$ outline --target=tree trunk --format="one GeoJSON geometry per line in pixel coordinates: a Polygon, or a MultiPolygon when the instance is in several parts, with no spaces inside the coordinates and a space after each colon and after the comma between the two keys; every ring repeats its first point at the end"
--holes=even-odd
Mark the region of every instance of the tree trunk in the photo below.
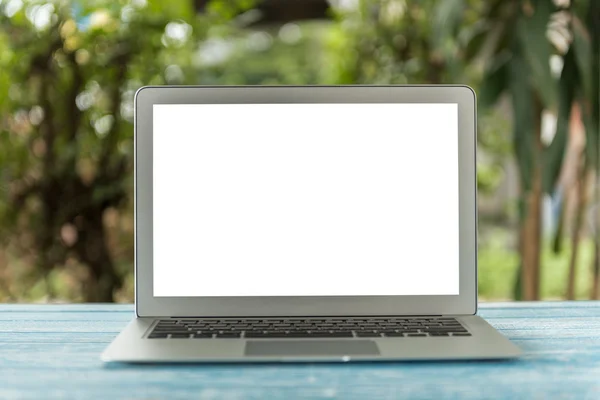
{"type": "Polygon", "coordinates": [[[586,163],[582,159],[577,179],[577,199],[573,231],[572,236],[571,255],[569,265],[569,270],[566,296],[567,300],[575,300],[575,290],[576,270],[579,251],[582,227],[583,217],[587,201],[587,171],[588,169],[586,163]]]}
{"type": "Polygon", "coordinates": [[[596,238],[594,245],[594,257],[593,261],[592,282],[592,287],[590,295],[590,300],[600,300],[600,246],[596,238]]]}
{"type": "Polygon", "coordinates": [[[595,129],[595,136],[597,139],[593,154],[595,170],[594,180],[595,204],[595,209],[593,222],[595,227],[594,236],[595,241],[594,248],[595,250],[593,264],[593,281],[591,295],[591,299],[600,299],[600,211],[600,189],[598,181],[600,174],[600,142],[599,138],[600,124],[600,91],[600,2],[596,1],[588,1],[588,20],[586,24],[589,28],[591,40],[592,56],[590,57],[592,74],[591,91],[593,94],[591,101],[591,113],[592,129],[595,129]]]}
{"type": "MultiPolygon", "coordinates": [[[[114,303],[114,291],[119,285],[114,275],[108,273],[104,273],[98,278],[95,276],[91,276],[86,283],[85,281],[84,301],[91,303],[97,302],[104,303],[114,303]]],[[[95,268],[99,266],[91,266],[95,268]]]]}
{"type": "MultiPolygon", "coordinates": [[[[599,176],[598,171],[598,165],[596,165],[592,181],[594,186],[593,188],[595,208],[593,207],[592,219],[593,229],[594,251],[591,270],[592,280],[592,285],[590,293],[590,300],[600,300],[600,221],[600,185],[598,181],[599,176]]],[[[597,154],[595,159],[598,159],[597,154]]]]}
{"type": "Polygon", "coordinates": [[[91,210],[86,216],[84,229],[79,229],[80,237],[75,247],[76,253],[82,261],[90,267],[90,273],[87,280],[84,283],[84,298],[86,302],[114,302],[114,291],[122,286],[122,279],[116,272],[114,263],[106,242],[106,234],[102,219],[102,210],[91,210]]]}
{"type": "Polygon", "coordinates": [[[562,203],[560,206],[559,214],[557,220],[558,222],[552,244],[552,250],[554,254],[558,254],[562,253],[563,248],[564,232],[565,221],[568,207],[569,205],[569,190],[564,190],[563,194],[562,203]]]}
{"type": "Polygon", "coordinates": [[[538,300],[540,297],[540,263],[541,241],[541,219],[542,197],[543,193],[542,184],[542,161],[541,154],[543,149],[543,145],[541,141],[541,126],[542,106],[539,99],[535,97],[534,112],[534,149],[532,177],[530,190],[524,194],[524,214],[521,218],[520,236],[521,268],[521,278],[522,300],[538,300]]]}
{"type": "Polygon", "coordinates": [[[541,171],[537,165],[534,175],[532,190],[526,195],[525,202],[526,209],[524,219],[521,226],[521,240],[520,247],[522,264],[521,275],[522,300],[539,300],[539,278],[541,230],[541,202],[542,198],[541,171]]]}

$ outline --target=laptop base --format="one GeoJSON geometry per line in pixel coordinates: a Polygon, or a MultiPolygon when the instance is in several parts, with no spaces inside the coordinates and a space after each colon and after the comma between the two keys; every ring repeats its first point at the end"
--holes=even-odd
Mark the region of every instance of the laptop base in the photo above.
{"type": "Polygon", "coordinates": [[[400,361],[506,359],[518,357],[522,353],[518,348],[480,317],[476,316],[454,316],[468,329],[472,336],[458,337],[402,337],[362,338],[277,339],[224,339],[196,340],[150,339],[144,338],[155,322],[155,318],[135,318],[128,325],[102,355],[102,360],[106,362],[145,363],[200,363],[255,362],[341,362],[364,361],[400,361]]]}

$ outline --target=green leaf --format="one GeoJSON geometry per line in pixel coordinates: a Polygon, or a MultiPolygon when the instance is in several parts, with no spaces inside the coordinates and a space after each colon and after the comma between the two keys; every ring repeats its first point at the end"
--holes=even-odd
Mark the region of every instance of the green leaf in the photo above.
{"type": "Polygon", "coordinates": [[[205,12],[214,16],[218,16],[225,20],[229,20],[234,18],[241,13],[250,9],[256,6],[259,1],[257,0],[213,0],[208,2],[205,12]]]}
{"type": "Polygon", "coordinates": [[[464,10],[465,4],[465,0],[444,0],[446,1],[439,2],[439,4],[435,9],[433,21],[433,43],[435,48],[444,48],[444,42],[450,38],[454,37],[454,33],[460,24],[464,10]]]}
{"type": "MultiPolygon", "coordinates": [[[[598,165],[599,137],[600,133],[598,130],[598,126],[594,123],[591,111],[588,107],[584,107],[581,114],[584,127],[585,128],[586,144],[585,151],[586,149],[586,159],[590,164],[590,166],[597,167],[598,165]]],[[[581,99],[578,101],[583,104],[585,100],[581,99]]]]}
{"type": "Polygon", "coordinates": [[[559,99],[557,121],[556,132],[552,142],[543,152],[543,172],[542,180],[543,190],[547,193],[552,193],[561,170],[569,135],[570,117],[576,88],[580,83],[573,47],[571,48],[564,57],[564,64],[559,83],[559,99]]]}
{"type": "Polygon", "coordinates": [[[470,32],[470,38],[465,46],[464,53],[465,60],[473,61],[477,58],[486,59],[505,51],[512,40],[513,33],[512,28],[513,21],[504,19],[498,19],[494,16],[490,16],[487,21],[481,21],[473,28],[473,32],[470,32]]]}
{"type": "Polygon", "coordinates": [[[573,15],[572,25],[573,35],[573,42],[571,47],[574,48],[575,57],[580,76],[582,88],[587,98],[591,98],[591,94],[592,86],[591,82],[592,78],[592,73],[591,69],[592,65],[591,52],[591,44],[590,33],[582,22],[577,16],[573,15]]]}
{"type": "Polygon", "coordinates": [[[189,0],[172,0],[168,1],[160,0],[148,0],[147,8],[151,13],[159,15],[166,19],[175,20],[179,19],[188,22],[192,21],[195,15],[194,2],[189,0]]]}
{"type": "Polygon", "coordinates": [[[528,193],[532,186],[532,177],[535,151],[534,140],[534,114],[533,110],[534,94],[528,80],[529,73],[530,73],[528,65],[519,52],[515,52],[513,57],[509,64],[509,88],[512,100],[511,102],[513,111],[513,144],[521,180],[522,190],[522,194],[528,193]]]}
{"type": "Polygon", "coordinates": [[[466,40],[466,44],[463,45],[464,49],[464,53],[463,56],[466,61],[471,61],[478,56],[481,51],[484,44],[485,43],[490,31],[489,27],[484,24],[480,24],[482,25],[475,27],[469,32],[466,40]]]}
{"type": "Polygon", "coordinates": [[[522,263],[520,263],[515,274],[514,281],[513,292],[513,296],[514,300],[518,301],[522,300],[523,296],[522,291],[522,267],[523,269],[522,263]]]}
{"type": "Polygon", "coordinates": [[[552,48],[550,43],[546,36],[547,25],[553,11],[553,6],[551,0],[539,0],[531,2],[533,7],[533,14],[529,16],[522,14],[517,24],[517,36],[523,50],[523,55],[526,61],[529,66],[531,83],[539,94],[542,102],[545,107],[549,109],[554,109],[556,104],[557,96],[555,81],[551,73],[549,61],[552,54],[552,48]]]}
{"type": "Polygon", "coordinates": [[[496,104],[501,94],[507,89],[509,76],[509,68],[508,61],[511,59],[507,52],[496,57],[494,64],[486,71],[479,91],[478,100],[480,106],[485,109],[491,107],[496,104]]]}
{"type": "Polygon", "coordinates": [[[473,27],[464,29],[463,33],[467,38],[464,48],[464,56],[466,60],[470,61],[484,53],[487,55],[492,56],[503,50],[501,46],[511,34],[506,28],[511,25],[510,18],[503,18],[507,13],[505,10],[514,6],[503,0],[489,0],[482,4],[486,8],[481,13],[478,22],[473,25],[473,27]]]}

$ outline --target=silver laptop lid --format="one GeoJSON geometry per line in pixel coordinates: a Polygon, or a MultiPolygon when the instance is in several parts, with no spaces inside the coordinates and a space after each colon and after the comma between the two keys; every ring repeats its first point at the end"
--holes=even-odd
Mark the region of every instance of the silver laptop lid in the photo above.
{"type": "Polygon", "coordinates": [[[138,316],[386,315],[475,314],[477,301],[476,244],[475,94],[466,86],[386,86],[284,87],[144,87],[137,92],[135,102],[135,225],[136,309],[138,316]]]}

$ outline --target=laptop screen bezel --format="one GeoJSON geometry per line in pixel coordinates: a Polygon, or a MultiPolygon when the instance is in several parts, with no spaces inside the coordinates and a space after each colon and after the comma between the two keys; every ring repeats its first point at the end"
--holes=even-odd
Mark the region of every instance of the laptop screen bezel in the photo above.
{"type": "Polygon", "coordinates": [[[390,86],[177,86],[142,87],[135,95],[135,158],[134,162],[135,246],[135,287],[136,315],[140,317],[197,316],[244,316],[395,315],[475,315],[477,308],[477,223],[476,188],[476,100],[474,91],[470,87],[459,85],[398,85],[390,86]],[[388,296],[216,297],[154,297],[153,292],[152,193],[153,105],[158,104],[247,104],[252,103],[452,103],[458,105],[459,233],[459,295],[388,296]]]}

